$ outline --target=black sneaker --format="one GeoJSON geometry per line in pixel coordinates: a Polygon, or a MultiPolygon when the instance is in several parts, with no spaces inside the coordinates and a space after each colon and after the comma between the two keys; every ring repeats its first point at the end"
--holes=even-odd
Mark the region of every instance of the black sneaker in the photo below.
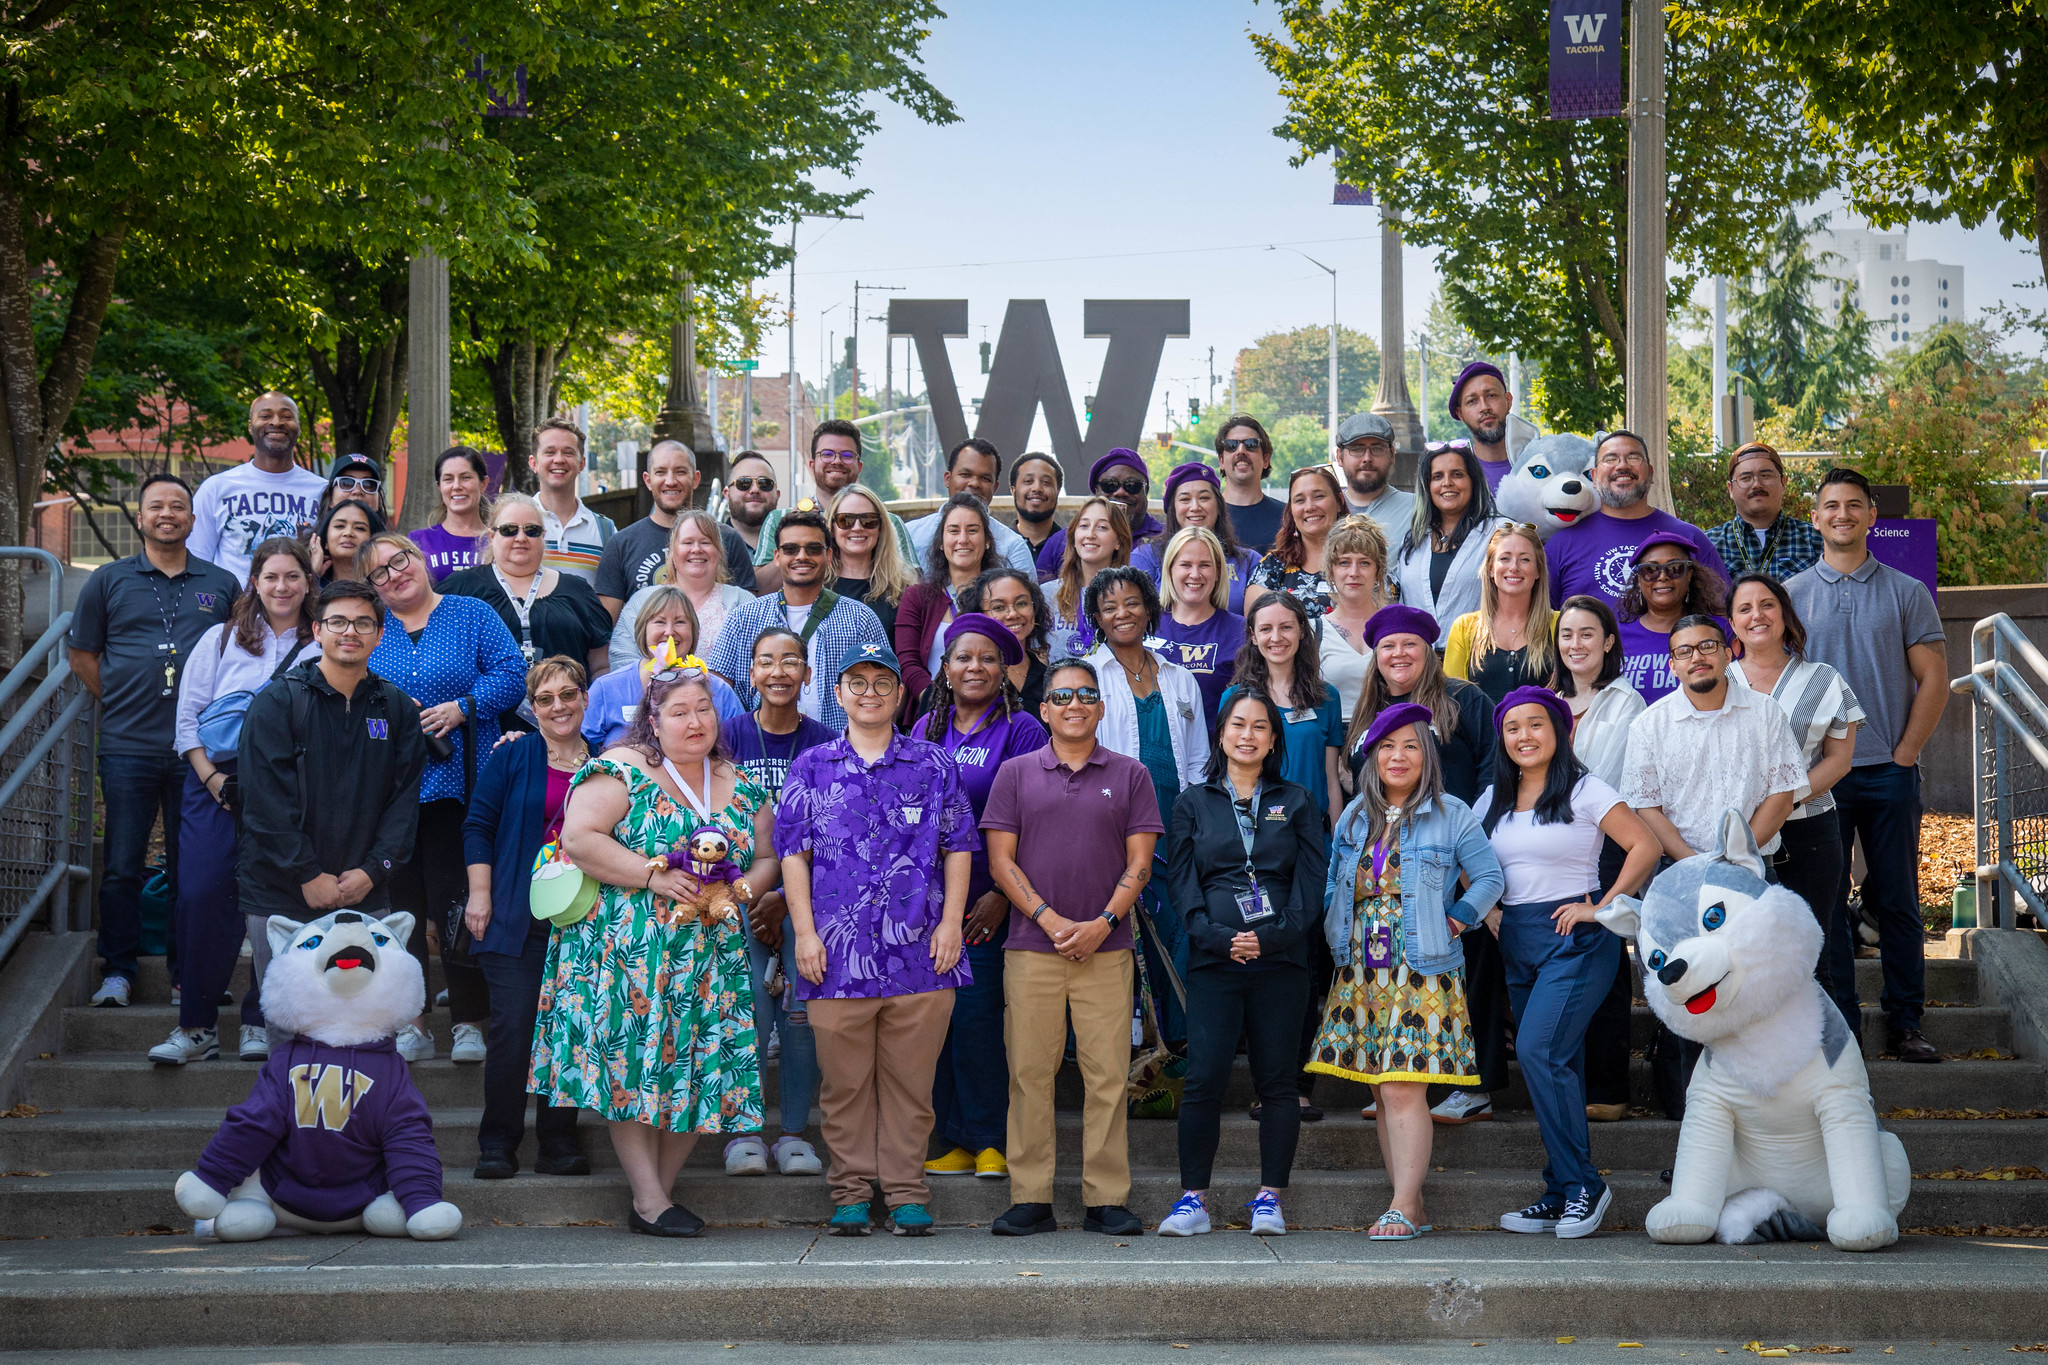
{"type": "Polygon", "coordinates": [[[1499,1225],[1503,1230],[1518,1233],[1555,1233],[1564,1212],[1564,1202],[1553,1197],[1546,1198],[1517,1212],[1506,1213],[1500,1216],[1499,1225]]]}
{"type": "Polygon", "coordinates": [[[515,1176],[519,1168],[516,1156],[512,1153],[500,1150],[485,1150],[480,1155],[474,1167],[473,1178],[480,1180],[495,1180],[510,1179],[515,1176]]]}
{"type": "Polygon", "coordinates": [[[1090,1206],[1086,1208],[1083,1227],[1084,1231],[1117,1236],[1141,1236],[1144,1231],[1144,1224],[1123,1205],[1107,1206],[1090,1206]]]}
{"type": "Polygon", "coordinates": [[[580,1176],[589,1175],[592,1169],[588,1157],[579,1152],[539,1156],[534,1169],[537,1174],[556,1176],[580,1176]]]}
{"type": "Polygon", "coordinates": [[[1555,1235],[1563,1239],[1583,1237],[1597,1231],[1612,1201],[1612,1188],[1604,1185],[1596,1199],[1586,1187],[1581,1186],[1572,1191],[1566,1201],[1563,1216],[1556,1226],[1555,1235]]]}
{"type": "Polygon", "coordinates": [[[1046,1203],[1019,1203],[1013,1205],[990,1224],[992,1235],[1005,1236],[1024,1236],[1056,1231],[1058,1227],[1051,1205],[1046,1203]]]}

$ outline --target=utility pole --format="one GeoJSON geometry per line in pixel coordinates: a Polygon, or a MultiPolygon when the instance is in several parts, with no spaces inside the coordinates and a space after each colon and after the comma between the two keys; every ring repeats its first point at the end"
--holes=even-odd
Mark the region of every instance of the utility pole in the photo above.
{"type": "Polygon", "coordinates": [[[793,486],[798,444],[797,418],[798,414],[798,381],[795,368],[796,348],[796,268],[797,228],[802,215],[793,215],[791,225],[791,251],[786,321],[787,331],[787,424],[785,428],[786,458],[785,483],[793,486]]]}
{"type": "Polygon", "coordinates": [[[1712,342],[1713,438],[1717,448],[1726,448],[1733,444],[1725,413],[1728,384],[1727,355],[1727,280],[1717,275],[1713,280],[1713,321],[1712,342]]]}
{"type": "Polygon", "coordinates": [[[1207,353],[1208,357],[1207,364],[1208,374],[1207,405],[1211,410],[1214,406],[1214,391],[1216,384],[1216,374],[1214,368],[1214,347],[1210,346],[1207,353]]]}
{"type": "MultiPolygon", "coordinates": [[[[1332,288],[1332,311],[1328,337],[1328,415],[1327,448],[1329,462],[1334,466],[1336,462],[1336,438],[1339,424],[1338,411],[1338,297],[1337,293],[1338,273],[1335,269],[1292,247],[1286,248],[1329,274],[1332,288]]],[[[1282,249],[1270,245],[1267,250],[1282,249]]]]}
{"type": "Polygon", "coordinates": [[[1381,293],[1382,297],[1380,385],[1372,411],[1388,420],[1394,429],[1396,460],[1393,478],[1404,486],[1412,480],[1423,449],[1424,429],[1405,377],[1404,306],[1400,212],[1382,203],[1381,293]]]}
{"type": "Polygon", "coordinates": [[[1673,506],[1668,457],[1666,331],[1666,181],[1665,18],[1662,6],[1638,0],[1630,6],[1630,129],[1628,153],[1628,243],[1626,321],[1627,358],[1625,384],[1627,424],[1646,444],[1653,469],[1652,504],[1667,513],[1673,506]]]}

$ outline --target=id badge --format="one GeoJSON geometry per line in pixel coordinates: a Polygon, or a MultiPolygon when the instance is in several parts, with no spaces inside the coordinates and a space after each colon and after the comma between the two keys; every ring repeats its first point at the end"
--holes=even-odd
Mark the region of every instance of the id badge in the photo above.
{"type": "Polygon", "coordinates": [[[1375,922],[1368,925],[1364,945],[1364,966],[1373,969],[1388,969],[1392,968],[1391,927],[1383,922],[1375,922]]]}
{"type": "Polygon", "coordinates": [[[1306,724],[1314,722],[1317,717],[1317,710],[1313,708],[1296,708],[1286,713],[1284,719],[1287,724],[1306,724]]]}
{"type": "Polygon", "coordinates": [[[1236,901],[1242,921],[1248,926],[1275,917],[1276,913],[1262,889],[1255,884],[1251,889],[1237,894],[1236,901]]]}

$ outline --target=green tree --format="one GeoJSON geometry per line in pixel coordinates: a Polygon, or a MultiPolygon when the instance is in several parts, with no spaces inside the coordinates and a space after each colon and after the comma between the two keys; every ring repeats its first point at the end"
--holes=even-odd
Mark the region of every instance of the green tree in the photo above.
{"type": "MultiPolygon", "coordinates": [[[[1341,179],[1367,185],[1404,214],[1409,241],[1439,248],[1449,309],[1490,349],[1535,364],[1531,393],[1547,427],[1588,431],[1621,411],[1626,346],[1626,121],[1548,119],[1548,4],[1533,0],[1280,0],[1280,31],[1252,39],[1290,108],[1277,133],[1297,146],[1296,163],[1329,154],[1341,179]]],[[[1675,306],[1703,274],[1743,274],[1758,258],[1754,228],[1830,185],[1829,169],[1801,129],[1783,116],[1802,99],[1797,82],[1713,25],[1678,25],[1667,56],[1669,189],[1665,226],[1674,271],[1667,300],[1675,306]]]]}
{"type": "Polygon", "coordinates": [[[1833,319],[1826,318],[1818,301],[1824,276],[1809,243],[1810,232],[1821,220],[1803,228],[1789,210],[1771,235],[1766,255],[1756,272],[1736,279],[1730,292],[1734,316],[1729,332],[1729,369],[1745,380],[1759,420],[1782,414],[1795,429],[1812,431],[1841,421],[1878,368],[1868,320],[1847,293],[1833,319]]]}
{"type": "MultiPolygon", "coordinates": [[[[1305,415],[1327,422],[1329,385],[1329,328],[1324,323],[1267,334],[1239,352],[1237,359],[1238,384],[1241,392],[1269,394],[1275,402],[1274,421],[1286,416],[1305,415]]],[[[1349,414],[1370,406],[1376,395],[1380,377],[1380,353],[1377,343],[1369,336],[1340,326],[1338,330],[1338,394],[1340,414],[1349,414]]]]}

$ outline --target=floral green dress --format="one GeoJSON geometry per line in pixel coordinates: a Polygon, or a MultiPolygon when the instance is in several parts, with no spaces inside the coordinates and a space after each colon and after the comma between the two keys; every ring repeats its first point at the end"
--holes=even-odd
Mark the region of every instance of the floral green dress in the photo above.
{"type": "MultiPolygon", "coordinates": [[[[592,914],[578,924],[552,931],[527,1088],[554,1103],[592,1110],[608,1120],[642,1122],[670,1132],[749,1133],[762,1128],[763,1108],[750,970],[744,930],[737,921],[704,928],[672,902],[643,889],[604,885],[592,914]]],[[[638,769],[614,760],[594,759],[574,777],[572,787],[599,773],[625,782],[630,805],[613,836],[629,850],[652,858],[686,842],[702,822],[638,769]]],[[[711,820],[730,839],[732,860],[743,869],[753,861],[753,820],[769,794],[741,774],[732,801],[711,820]]]]}

